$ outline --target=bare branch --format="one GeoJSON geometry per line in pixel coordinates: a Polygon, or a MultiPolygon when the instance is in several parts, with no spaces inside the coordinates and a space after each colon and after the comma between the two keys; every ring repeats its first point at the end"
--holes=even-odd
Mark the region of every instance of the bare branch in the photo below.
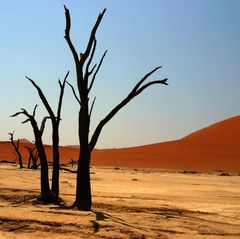
{"type": "Polygon", "coordinates": [[[91,106],[89,116],[90,119],[91,117],[92,112],[95,102],[96,98],[95,96],[91,106]]]}
{"type": "Polygon", "coordinates": [[[47,119],[50,119],[50,117],[44,117],[41,124],[40,131],[40,132],[42,136],[45,128],[45,126],[47,119]]]}
{"type": "Polygon", "coordinates": [[[53,111],[50,106],[44,94],[41,89],[33,80],[26,76],[26,77],[33,85],[37,90],[40,98],[42,101],[50,116],[52,120],[56,118],[53,111]]]}
{"type": "Polygon", "coordinates": [[[61,122],[60,121],[61,115],[62,102],[64,93],[65,85],[67,80],[68,74],[69,76],[69,71],[68,71],[64,78],[63,82],[62,84],[60,80],[59,82],[60,88],[60,94],[58,103],[57,116],[57,123],[61,122]]]}
{"type": "Polygon", "coordinates": [[[106,11],[106,9],[104,9],[99,15],[97,19],[93,28],[92,27],[91,35],[90,35],[87,47],[79,62],[81,66],[83,66],[91,51],[91,49],[95,39],[95,35],[97,30],[104,15],[106,11]]]}
{"type": "Polygon", "coordinates": [[[33,112],[33,117],[35,117],[37,107],[39,106],[37,105],[35,105],[33,112]]]}
{"type": "Polygon", "coordinates": [[[15,114],[8,116],[11,117],[15,117],[21,114],[23,114],[23,112],[16,112],[15,114]]]}
{"type": "Polygon", "coordinates": [[[79,105],[81,105],[81,102],[77,95],[73,86],[74,85],[72,85],[67,81],[65,82],[71,87],[73,94],[77,101],[78,101],[79,105]]]}
{"type": "Polygon", "coordinates": [[[136,95],[140,94],[140,93],[148,87],[155,84],[161,84],[168,85],[167,80],[169,79],[165,78],[167,79],[152,81],[153,82],[149,82],[142,86],[136,91],[136,95]]]}
{"type": "Polygon", "coordinates": [[[87,83],[89,75],[90,75],[90,72],[92,72],[92,70],[89,72],[89,68],[91,64],[92,60],[94,56],[95,51],[97,42],[95,38],[94,37],[93,45],[92,49],[91,54],[88,61],[85,72],[85,74],[84,78],[86,82],[86,85],[88,85],[87,83]]]}
{"type": "Polygon", "coordinates": [[[79,61],[78,55],[74,46],[71,40],[70,35],[71,23],[71,19],[69,11],[69,9],[64,5],[65,12],[66,24],[65,30],[65,34],[64,38],[65,38],[72,53],[76,66],[78,65],[79,61]]]}
{"type": "Polygon", "coordinates": [[[154,81],[147,83],[141,87],[140,86],[146,79],[158,69],[161,67],[158,67],[156,68],[145,75],[136,85],[127,97],[121,102],[102,120],[100,122],[96,128],[94,133],[89,144],[89,149],[92,151],[96,144],[103,127],[104,127],[106,123],[110,121],[119,111],[121,109],[126,105],[135,97],[138,95],[144,90],[150,86],[154,84],[162,84],[167,85],[167,79],[154,81]]]}
{"type": "Polygon", "coordinates": [[[58,79],[58,83],[60,87],[60,90],[62,88],[62,84],[60,79],[58,79]]]}
{"type": "Polygon", "coordinates": [[[16,113],[12,115],[9,116],[11,117],[15,117],[21,114],[22,114],[26,116],[30,119],[32,117],[25,109],[21,108],[22,111],[16,113]]]}
{"type": "Polygon", "coordinates": [[[31,119],[27,119],[23,121],[20,123],[24,124],[31,121],[29,120],[31,119]]]}
{"type": "MultiPolygon", "coordinates": [[[[24,108],[20,109],[23,111],[18,112],[13,115],[9,116],[11,117],[15,117],[21,114],[25,115],[27,118],[26,120],[21,123],[23,124],[29,122],[30,122],[34,130],[34,133],[36,128],[36,131],[40,131],[38,129],[37,123],[35,119],[35,116],[34,115],[30,115],[24,108]]],[[[37,106],[37,104],[34,108],[33,114],[35,114],[37,106]]]]}
{"type": "Polygon", "coordinates": [[[67,78],[70,72],[68,71],[66,75],[65,74],[64,82],[68,81],[67,80],[67,78]]]}
{"type": "Polygon", "coordinates": [[[89,73],[89,76],[92,74],[97,65],[98,64],[95,64],[89,73]]]}
{"type": "Polygon", "coordinates": [[[137,90],[144,81],[151,75],[156,71],[162,67],[163,66],[159,66],[155,68],[151,71],[146,74],[136,85],[133,89],[133,91],[137,91],[137,90]]]}
{"type": "Polygon", "coordinates": [[[107,52],[107,50],[106,50],[103,55],[100,61],[96,70],[94,74],[91,82],[88,90],[88,94],[90,92],[94,82],[97,74],[102,64],[104,59],[107,52]]]}

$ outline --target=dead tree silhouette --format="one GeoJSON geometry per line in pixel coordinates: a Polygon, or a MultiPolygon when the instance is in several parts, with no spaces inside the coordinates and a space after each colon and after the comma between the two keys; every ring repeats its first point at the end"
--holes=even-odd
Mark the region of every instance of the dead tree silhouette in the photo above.
{"type": "Polygon", "coordinates": [[[70,84],[74,95],[79,104],[78,124],[79,126],[78,130],[80,149],[77,172],[76,193],[75,201],[72,207],[76,207],[80,210],[84,210],[86,211],[91,210],[92,201],[90,179],[90,166],[91,154],[97,142],[103,128],[116,114],[121,109],[129,103],[134,98],[141,93],[151,85],[160,84],[167,85],[167,79],[153,81],[146,83],[144,83],[148,77],[161,68],[160,66],[147,73],[135,86],[129,94],[115,107],[100,122],[96,128],[90,140],[89,137],[90,123],[91,115],[96,97],[89,108],[89,94],[92,88],[107,51],[105,51],[99,63],[91,67],[91,64],[95,53],[97,42],[95,34],[106,11],[106,8],[100,13],[92,29],[85,51],[82,53],[78,54],[72,42],[70,35],[71,21],[69,9],[64,6],[65,10],[66,27],[65,28],[65,39],[72,54],[74,60],[76,72],[76,76],[78,95],[73,86],[70,84]]]}
{"type": "Polygon", "coordinates": [[[36,146],[35,147],[25,146],[26,150],[27,149],[29,156],[27,167],[27,168],[31,169],[30,168],[35,170],[41,165],[39,164],[38,163],[39,155],[36,146]]]}
{"type": "Polygon", "coordinates": [[[63,98],[66,81],[69,74],[69,71],[68,71],[62,83],[60,80],[58,81],[60,88],[60,93],[58,103],[57,113],[56,116],[50,105],[48,101],[40,87],[31,79],[28,77],[26,77],[32,84],[37,90],[40,98],[48,113],[51,121],[52,127],[52,135],[53,155],[53,161],[52,182],[52,187],[51,189],[54,194],[58,197],[59,197],[59,163],[60,159],[59,146],[59,127],[61,119],[61,113],[63,98]]]}
{"type": "Polygon", "coordinates": [[[10,137],[10,142],[12,145],[13,146],[15,155],[19,164],[19,168],[23,168],[23,159],[21,153],[19,149],[19,142],[20,142],[18,138],[17,142],[15,142],[13,137],[14,135],[14,131],[13,133],[9,133],[10,137]]]}
{"type": "Polygon", "coordinates": [[[74,164],[78,163],[76,162],[78,161],[74,160],[71,158],[68,163],[70,166],[71,164],[72,169],[74,165],[74,164]]]}
{"type": "Polygon", "coordinates": [[[40,179],[41,191],[40,200],[46,203],[52,203],[50,202],[58,203],[58,198],[50,189],[49,183],[48,168],[47,158],[46,155],[42,139],[42,137],[45,127],[46,122],[49,117],[44,117],[41,123],[41,127],[39,129],[39,127],[36,120],[35,121],[35,117],[37,106],[37,104],[34,108],[34,109],[32,114],[29,114],[26,110],[22,108],[21,111],[18,112],[12,115],[11,116],[11,117],[15,117],[21,115],[23,115],[27,117],[27,119],[21,123],[24,123],[30,122],[33,129],[35,140],[35,144],[38,151],[40,161],[41,169],[41,175],[40,179]]]}

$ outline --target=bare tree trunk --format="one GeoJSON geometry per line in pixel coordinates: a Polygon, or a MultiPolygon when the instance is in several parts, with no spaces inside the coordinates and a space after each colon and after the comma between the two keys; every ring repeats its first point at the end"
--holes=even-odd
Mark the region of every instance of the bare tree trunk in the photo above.
{"type": "Polygon", "coordinates": [[[52,140],[53,144],[53,163],[52,180],[52,189],[51,189],[53,193],[55,193],[58,198],[59,196],[59,157],[60,159],[59,150],[59,134],[58,125],[51,125],[53,126],[52,130],[53,130],[52,140]]]}
{"type": "Polygon", "coordinates": [[[76,192],[76,196],[74,204],[74,207],[76,207],[80,210],[86,211],[90,211],[91,210],[92,202],[91,190],[90,177],[90,154],[88,150],[81,148],[79,159],[79,161],[77,171],[77,179],[76,192]]]}
{"type": "Polygon", "coordinates": [[[88,143],[90,121],[89,120],[88,105],[88,101],[87,101],[83,98],[81,102],[81,108],[79,114],[79,131],[80,153],[78,162],[77,175],[76,196],[74,204],[74,206],[81,210],[86,211],[92,210],[91,209],[92,201],[91,196],[90,173],[90,165],[91,151],[89,150],[88,143]]]}
{"type": "Polygon", "coordinates": [[[47,159],[44,147],[42,141],[39,136],[37,131],[36,133],[35,131],[35,143],[39,154],[41,169],[41,192],[42,200],[48,202],[52,201],[50,188],[49,183],[48,166],[47,159]]]}

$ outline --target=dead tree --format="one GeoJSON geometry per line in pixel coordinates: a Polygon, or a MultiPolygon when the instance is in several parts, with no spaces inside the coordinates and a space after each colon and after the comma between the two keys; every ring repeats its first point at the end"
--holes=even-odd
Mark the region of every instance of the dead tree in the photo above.
{"type": "Polygon", "coordinates": [[[76,197],[73,206],[81,210],[91,210],[92,201],[90,179],[90,164],[91,154],[98,140],[100,134],[103,128],[116,114],[121,109],[129,103],[134,98],[141,93],[147,88],[152,85],[159,84],[167,85],[167,79],[153,81],[145,83],[148,77],[158,70],[160,66],[147,73],[135,86],[129,94],[115,107],[100,122],[96,128],[91,138],[89,138],[90,122],[91,115],[95,99],[89,107],[89,94],[93,86],[95,80],[103,61],[107,51],[105,51],[99,63],[91,67],[92,62],[96,48],[97,43],[96,36],[96,32],[106,11],[106,8],[100,13],[92,29],[85,51],[79,54],[76,50],[71,40],[70,34],[71,24],[71,20],[69,10],[64,5],[65,9],[66,26],[65,29],[65,38],[73,56],[76,69],[76,76],[78,95],[75,91],[72,85],[70,85],[79,105],[78,125],[79,125],[78,131],[80,147],[80,151],[78,163],[77,174],[76,197]]]}
{"type": "Polygon", "coordinates": [[[74,160],[71,158],[68,163],[70,166],[71,164],[72,169],[74,165],[74,164],[78,163],[76,162],[78,161],[74,160]]]}
{"type": "Polygon", "coordinates": [[[41,169],[41,175],[40,179],[41,185],[41,195],[40,197],[41,201],[48,203],[53,202],[57,203],[58,199],[55,195],[51,192],[49,184],[48,167],[47,158],[42,140],[42,137],[44,130],[46,122],[49,117],[45,117],[42,121],[40,129],[35,119],[35,117],[37,105],[34,108],[32,115],[28,113],[25,109],[22,108],[20,112],[18,112],[11,116],[11,117],[15,117],[19,115],[23,115],[27,117],[27,119],[21,123],[24,123],[30,122],[33,129],[35,140],[35,144],[38,151],[40,161],[41,169]]]}
{"type": "Polygon", "coordinates": [[[27,168],[36,170],[40,165],[38,163],[39,155],[38,157],[38,152],[36,147],[33,147],[25,146],[26,150],[27,149],[29,156],[27,168]]]}
{"type": "Polygon", "coordinates": [[[53,161],[52,182],[52,191],[58,198],[59,196],[59,163],[60,159],[59,148],[59,127],[61,118],[61,114],[62,104],[65,86],[67,78],[69,74],[69,72],[67,72],[63,81],[63,84],[60,80],[58,81],[60,88],[60,92],[57,111],[57,114],[54,113],[48,101],[40,87],[31,79],[28,77],[26,77],[33,85],[37,90],[40,98],[45,107],[48,112],[52,125],[52,134],[53,154],[53,161]]]}
{"type": "Polygon", "coordinates": [[[14,136],[14,131],[13,133],[9,133],[10,137],[10,141],[14,149],[14,152],[17,158],[17,160],[19,164],[19,168],[23,168],[23,159],[21,153],[19,149],[19,139],[16,141],[14,141],[13,134],[14,136]]]}

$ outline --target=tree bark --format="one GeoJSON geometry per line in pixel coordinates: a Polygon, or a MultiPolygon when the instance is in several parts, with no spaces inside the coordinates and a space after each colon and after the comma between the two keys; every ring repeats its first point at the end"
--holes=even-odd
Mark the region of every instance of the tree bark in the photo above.
{"type": "Polygon", "coordinates": [[[39,154],[41,169],[41,194],[43,201],[51,201],[51,198],[48,197],[51,195],[49,183],[48,166],[47,159],[44,147],[42,142],[41,137],[39,134],[39,131],[37,130],[37,126],[34,125],[35,144],[37,148],[39,154]]]}
{"type": "Polygon", "coordinates": [[[80,151],[78,163],[77,173],[76,192],[76,196],[74,204],[75,208],[76,207],[80,210],[87,211],[91,210],[92,201],[91,196],[90,173],[90,163],[91,153],[88,146],[89,138],[88,140],[89,134],[89,128],[90,124],[89,119],[88,100],[87,102],[83,96],[81,100],[81,108],[79,114],[79,133],[78,131],[80,146],[80,151]]]}
{"type": "Polygon", "coordinates": [[[59,151],[59,125],[52,124],[53,136],[52,134],[53,150],[53,163],[52,180],[52,189],[51,189],[53,193],[55,193],[58,198],[59,196],[59,160],[60,156],[59,151]]]}
{"type": "Polygon", "coordinates": [[[74,204],[74,207],[76,207],[80,210],[86,211],[90,211],[91,210],[92,202],[91,190],[90,177],[90,154],[89,150],[87,150],[81,147],[78,166],[77,171],[77,179],[76,192],[76,196],[74,204]]]}

